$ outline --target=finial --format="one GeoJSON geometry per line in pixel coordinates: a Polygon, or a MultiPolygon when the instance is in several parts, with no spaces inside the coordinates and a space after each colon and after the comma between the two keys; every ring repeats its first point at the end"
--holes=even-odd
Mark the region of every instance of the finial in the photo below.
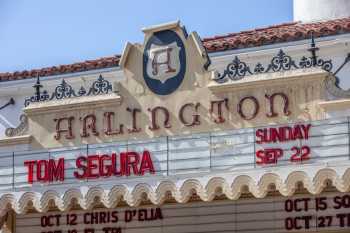
{"type": "Polygon", "coordinates": [[[315,32],[311,31],[311,40],[310,49],[309,47],[308,51],[311,52],[312,65],[315,66],[317,65],[317,58],[316,51],[320,50],[319,49],[316,45],[314,37],[314,33],[315,32]]]}
{"type": "Polygon", "coordinates": [[[42,84],[41,86],[39,72],[37,75],[37,79],[35,85],[34,83],[33,87],[35,90],[36,101],[40,101],[40,98],[41,94],[40,90],[43,86],[42,84]]]}

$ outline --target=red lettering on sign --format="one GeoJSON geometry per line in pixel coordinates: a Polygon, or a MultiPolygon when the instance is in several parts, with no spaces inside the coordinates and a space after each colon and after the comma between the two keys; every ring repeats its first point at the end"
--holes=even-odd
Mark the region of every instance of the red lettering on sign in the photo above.
{"type": "MultiPolygon", "coordinates": [[[[257,129],[255,132],[255,143],[259,144],[263,144],[280,143],[298,140],[297,145],[293,146],[285,151],[288,155],[290,162],[300,162],[309,160],[311,157],[311,148],[306,145],[299,146],[300,143],[299,140],[304,140],[308,140],[310,135],[311,124],[297,124],[293,126],[289,126],[273,127],[257,129]]],[[[264,148],[256,151],[257,164],[270,164],[277,163],[278,158],[282,157],[284,151],[280,148],[264,148]]]]}
{"type": "Polygon", "coordinates": [[[256,153],[257,160],[256,163],[260,165],[263,164],[277,164],[279,157],[280,159],[283,155],[283,150],[278,148],[268,148],[270,149],[258,150],[256,153]]]}
{"type": "Polygon", "coordinates": [[[154,166],[149,151],[144,151],[141,158],[139,153],[135,152],[123,152],[118,155],[114,153],[111,156],[106,154],[102,155],[96,155],[82,156],[76,159],[76,166],[79,171],[74,171],[74,176],[78,179],[95,179],[100,177],[121,176],[130,176],[131,174],[138,175],[143,175],[147,172],[154,175],[155,171],[154,166]]]}
{"type": "Polygon", "coordinates": [[[261,144],[266,143],[287,142],[285,141],[299,140],[297,139],[304,140],[308,140],[311,126],[311,124],[297,124],[293,126],[294,127],[290,126],[274,127],[258,129],[256,131],[256,143],[261,144]]]}
{"type": "Polygon", "coordinates": [[[35,181],[44,182],[63,181],[64,179],[64,158],[61,158],[57,160],[52,159],[46,160],[39,160],[25,161],[24,164],[28,169],[27,181],[28,183],[32,183],[35,181]]]}

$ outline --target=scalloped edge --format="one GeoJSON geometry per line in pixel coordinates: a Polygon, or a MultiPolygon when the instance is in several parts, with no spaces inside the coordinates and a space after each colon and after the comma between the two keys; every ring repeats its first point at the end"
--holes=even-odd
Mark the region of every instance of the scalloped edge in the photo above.
{"type": "Polygon", "coordinates": [[[168,180],[160,181],[154,189],[148,184],[144,183],[140,183],[129,189],[126,185],[116,185],[108,190],[98,186],[91,187],[85,194],[80,190],[76,188],[67,189],[61,197],[55,190],[49,190],[41,194],[37,192],[31,192],[11,193],[3,194],[0,198],[0,216],[4,216],[8,211],[13,210],[18,214],[23,214],[27,212],[29,205],[39,212],[48,212],[52,200],[60,211],[68,211],[74,199],[83,210],[93,209],[96,203],[96,198],[98,198],[105,208],[113,208],[117,206],[120,201],[125,201],[129,206],[134,207],[139,206],[146,195],[149,201],[156,205],[162,204],[166,199],[168,193],[170,193],[178,203],[185,203],[189,201],[193,193],[196,192],[200,199],[205,202],[212,201],[218,193],[218,188],[229,200],[237,200],[241,196],[241,192],[244,187],[248,187],[249,192],[256,198],[263,198],[267,195],[270,185],[274,184],[277,190],[284,196],[291,196],[294,194],[297,184],[301,182],[311,195],[320,194],[325,187],[325,181],[330,180],[337,190],[341,192],[348,192],[350,185],[350,168],[348,168],[341,174],[331,168],[321,168],[311,177],[304,171],[293,171],[284,179],[276,173],[268,173],[264,174],[257,180],[253,177],[248,175],[228,176],[214,176],[208,177],[204,182],[199,179],[192,178],[181,181],[174,181],[168,180]]]}

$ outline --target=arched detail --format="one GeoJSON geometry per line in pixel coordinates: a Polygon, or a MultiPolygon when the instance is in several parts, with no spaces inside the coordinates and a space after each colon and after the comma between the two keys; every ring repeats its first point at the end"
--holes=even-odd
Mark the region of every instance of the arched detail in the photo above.
{"type": "Polygon", "coordinates": [[[50,201],[52,200],[54,203],[58,208],[62,207],[62,201],[59,196],[59,195],[60,194],[53,190],[49,190],[44,193],[43,194],[40,200],[40,204],[42,212],[47,212],[50,208],[50,201]]]}
{"type": "Polygon", "coordinates": [[[269,188],[271,184],[275,185],[276,189],[278,190],[282,187],[283,187],[281,178],[276,174],[274,173],[269,173],[265,174],[261,177],[257,188],[258,192],[252,194],[258,198],[262,198],[266,196],[269,190],[269,188]]]}
{"type": "Polygon", "coordinates": [[[340,185],[336,185],[336,189],[341,188],[342,193],[343,192],[349,192],[350,188],[350,169],[347,169],[344,173],[341,180],[342,180],[342,185],[340,188],[340,185]]]}
{"type": "Polygon", "coordinates": [[[255,180],[251,177],[247,175],[242,175],[237,177],[236,177],[231,185],[230,193],[226,192],[226,196],[230,199],[233,200],[237,200],[241,196],[242,188],[245,186],[247,186],[249,192],[254,193],[256,192],[257,186],[255,183],[255,180]]]}
{"type": "Polygon", "coordinates": [[[282,169],[262,175],[255,173],[236,176],[227,172],[216,176],[204,175],[197,179],[192,178],[190,179],[182,178],[165,180],[155,183],[141,183],[134,186],[116,185],[109,188],[102,185],[91,187],[72,188],[62,192],[55,190],[48,190],[42,194],[38,192],[5,193],[0,196],[0,217],[4,216],[9,210],[13,210],[18,214],[26,213],[29,208],[32,208],[39,212],[46,212],[50,210],[52,200],[59,210],[63,211],[67,211],[71,208],[73,203],[86,210],[94,208],[97,197],[106,208],[113,208],[117,206],[119,202],[124,200],[129,206],[137,206],[141,204],[144,199],[145,195],[149,201],[156,205],[162,204],[166,199],[170,193],[178,203],[187,203],[195,192],[202,201],[212,201],[217,194],[224,194],[228,199],[237,200],[241,195],[242,191],[246,192],[249,191],[255,198],[262,198],[266,196],[271,185],[275,186],[282,196],[292,196],[294,193],[298,184],[302,183],[306,190],[313,195],[321,193],[326,186],[326,181],[331,181],[333,186],[340,192],[347,192],[350,188],[350,168],[337,168],[337,170],[327,167],[316,170],[306,167],[293,171],[288,174],[282,169]]]}
{"type": "MultiPolygon", "coordinates": [[[[146,194],[147,198],[150,199],[150,193],[152,193],[152,189],[148,184],[143,183],[136,185],[131,193],[128,194],[125,199],[129,206],[139,206],[142,201],[144,197],[144,194],[146,194]]],[[[151,198],[152,200],[152,197],[151,198]]]]}
{"type": "Polygon", "coordinates": [[[204,189],[199,180],[193,179],[188,179],[183,183],[181,187],[178,191],[175,197],[176,201],[180,203],[184,203],[188,202],[192,195],[194,190],[199,197],[203,200],[206,200],[207,196],[206,191],[205,193],[204,189]]]}
{"type": "Polygon", "coordinates": [[[40,200],[35,192],[25,192],[20,198],[18,201],[17,209],[13,209],[18,213],[26,213],[28,209],[28,208],[32,206],[36,211],[41,212],[42,212],[42,210],[40,200]]]}
{"type": "Polygon", "coordinates": [[[2,196],[1,195],[0,202],[0,217],[2,217],[6,215],[8,211],[12,210],[10,209],[15,210],[16,208],[16,199],[14,195],[10,194],[6,194],[2,196]]]}
{"type": "Polygon", "coordinates": [[[128,192],[126,187],[122,185],[115,185],[117,186],[113,186],[113,187],[108,194],[108,205],[105,205],[109,207],[107,208],[112,208],[117,206],[119,203],[119,202],[123,200],[127,193],[128,192]]]}
{"type": "Polygon", "coordinates": [[[333,184],[337,183],[338,176],[335,170],[328,168],[324,169],[323,169],[317,172],[313,180],[314,184],[313,190],[312,190],[307,187],[308,191],[313,194],[317,194],[321,193],[326,186],[326,182],[327,180],[331,180],[333,184]]]}
{"type": "Polygon", "coordinates": [[[304,187],[309,187],[313,185],[312,181],[309,178],[307,174],[303,171],[297,171],[288,175],[288,176],[285,182],[284,188],[282,191],[281,189],[279,190],[281,194],[285,196],[289,196],[293,195],[297,188],[298,183],[300,182],[302,183],[304,187]]]}
{"type": "Polygon", "coordinates": [[[215,197],[217,194],[217,189],[221,189],[224,194],[226,195],[226,191],[228,190],[229,186],[224,178],[220,177],[214,177],[209,180],[205,188],[207,193],[207,200],[205,201],[212,201],[215,197]]]}
{"type": "Polygon", "coordinates": [[[78,189],[73,188],[68,190],[64,193],[62,200],[63,200],[63,204],[62,206],[58,206],[62,212],[70,209],[72,206],[74,202],[75,199],[77,203],[82,209],[86,209],[85,207],[85,203],[83,195],[78,189]]]}
{"type": "Polygon", "coordinates": [[[165,201],[167,197],[167,193],[170,192],[173,198],[176,195],[177,191],[175,183],[172,182],[168,180],[166,181],[162,181],[158,186],[155,192],[155,199],[157,200],[152,201],[152,203],[157,204],[161,204],[165,201]]]}
{"type": "Polygon", "coordinates": [[[96,201],[97,199],[105,206],[106,201],[108,204],[108,199],[107,202],[105,196],[104,191],[101,187],[97,186],[90,188],[86,194],[85,201],[86,207],[85,205],[86,209],[93,209],[93,207],[97,204],[96,201]]]}

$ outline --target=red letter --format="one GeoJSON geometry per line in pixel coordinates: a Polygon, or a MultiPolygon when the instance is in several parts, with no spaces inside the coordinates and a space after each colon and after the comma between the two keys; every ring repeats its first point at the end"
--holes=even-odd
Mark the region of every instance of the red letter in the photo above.
{"type": "Polygon", "coordinates": [[[54,181],[54,178],[57,181],[64,181],[64,172],[65,168],[64,163],[64,158],[59,158],[58,162],[56,167],[56,162],[54,159],[50,159],[49,162],[49,180],[50,182],[54,181]]]}
{"type": "Polygon", "coordinates": [[[99,156],[97,155],[90,155],[92,156],[88,156],[87,161],[87,177],[90,178],[97,178],[99,177],[99,173],[94,173],[94,170],[98,168],[98,165],[95,163],[93,162],[95,161],[99,162],[99,156]]]}
{"type": "Polygon", "coordinates": [[[110,156],[105,154],[105,155],[100,156],[99,161],[99,172],[100,176],[108,177],[111,176],[113,168],[114,165],[115,167],[115,164],[105,164],[104,161],[111,161],[111,160],[110,156]]]}
{"type": "Polygon", "coordinates": [[[49,175],[48,162],[45,160],[38,160],[37,165],[37,171],[36,169],[37,175],[37,179],[38,181],[42,181],[44,182],[49,181],[49,175]],[[42,166],[44,169],[44,174],[42,177],[42,166]]]}
{"type": "Polygon", "coordinates": [[[142,175],[144,175],[147,170],[152,174],[156,173],[155,172],[155,171],[151,157],[150,152],[146,150],[147,151],[144,151],[142,156],[140,168],[139,174],[142,175]]]}
{"type": "Polygon", "coordinates": [[[34,160],[30,161],[26,161],[25,160],[24,165],[28,167],[28,171],[27,182],[31,184],[32,184],[34,179],[33,180],[34,170],[34,166],[36,163],[36,161],[34,160]]]}
{"type": "Polygon", "coordinates": [[[264,137],[263,130],[261,129],[257,129],[256,132],[256,139],[257,137],[256,142],[258,144],[262,144],[264,141],[264,137]]]}
{"type": "Polygon", "coordinates": [[[82,179],[86,177],[87,173],[86,175],[86,165],[83,164],[83,162],[86,162],[86,157],[82,156],[81,156],[76,159],[76,165],[77,169],[82,169],[83,173],[81,174],[80,174],[76,171],[74,172],[74,176],[78,179],[82,179]]]}
{"type": "Polygon", "coordinates": [[[139,154],[135,152],[127,152],[125,153],[126,159],[126,176],[129,176],[131,172],[130,171],[130,166],[132,167],[133,171],[133,172],[136,176],[138,173],[138,167],[137,167],[139,163],[139,154]]]}
{"type": "Polygon", "coordinates": [[[309,131],[312,125],[310,124],[304,125],[302,124],[301,126],[304,133],[304,138],[306,141],[309,137],[309,131]]]}

